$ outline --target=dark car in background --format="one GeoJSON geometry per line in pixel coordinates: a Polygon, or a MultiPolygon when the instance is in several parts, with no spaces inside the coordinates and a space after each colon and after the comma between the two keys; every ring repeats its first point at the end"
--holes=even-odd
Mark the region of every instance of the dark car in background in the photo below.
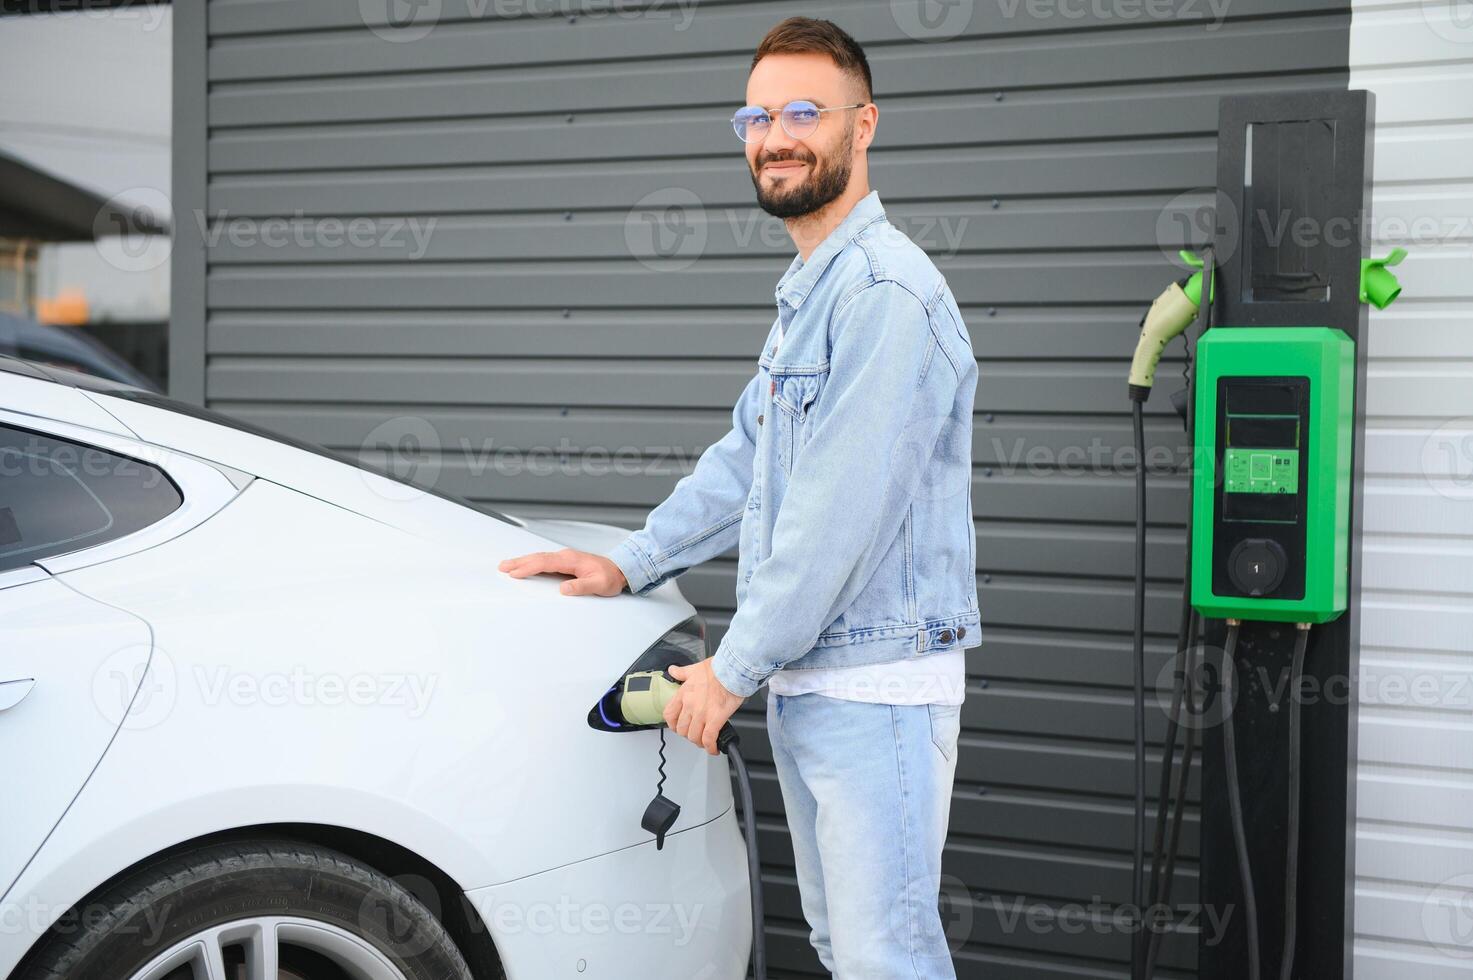
{"type": "Polygon", "coordinates": [[[157,384],[105,345],[78,329],[44,324],[21,316],[0,312],[0,354],[10,355],[40,364],[58,366],[162,394],[157,384]]]}

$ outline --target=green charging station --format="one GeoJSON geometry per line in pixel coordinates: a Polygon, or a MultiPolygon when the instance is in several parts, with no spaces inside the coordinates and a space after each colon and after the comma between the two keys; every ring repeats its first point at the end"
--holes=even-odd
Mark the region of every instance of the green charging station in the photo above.
{"type": "Polygon", "coordinates": [[[1355,356],[1353,340],[1342,330],[1317,326],[1267,328],[1219,326],[1203,334],[1198,346],[1194,438],[1191,603],[1205,617],[1319,623],[1331,621],[1347,609],[1355,356]]]}
{"type": "MultiPolygon", "coordinates": [[[[1375,98],[1367,91],[1308,90],[1226,96],[1218,104],[1217,202],[1209,241],[1181,256],[1195,271],[1167,287],[1144,313],[1128,383],[1136,455],[1136,532],[1133,648],[1136,758],[1132,902],[1138,909],[1170,908],[1194,759],[1201,753],[1195,901],[1224,917],[1220,933],[1196,933],[1199,980],[1350,978],[1353,967],[1357,704],[1351,692],[1359,663],[1365,456],[1368,308],[1385,309],[1402,291],[1393,272],[1406,250],[1373,259],[1363,236],[1339,233],[1366,212],[1372,186],[1375,98]],[[1170,396],[1191,440],[1185,569],[1148,875],[1146,871],[1145,721],[1147,468],[1144,414],[1162,354],[1175,336],[1183,336],[1185,389],[1170,396]]],[[[1132,980],[1152,980],[1181,935],[1170,928],[1142,928],[1130,946],[1132,980]]]]}

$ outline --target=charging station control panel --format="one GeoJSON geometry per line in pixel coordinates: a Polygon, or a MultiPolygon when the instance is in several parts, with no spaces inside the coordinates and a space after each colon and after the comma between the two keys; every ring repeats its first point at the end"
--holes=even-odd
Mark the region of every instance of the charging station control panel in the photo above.
{"type": "Polygon", "coordinates": [[[1321,327],[1256,328],[1215,327],[1205,333],[1198,345],[1193,524],[1193,604],[1206,616],[1322,623],[1344,611],[1347,588],[1354,361],[1353,343],[1342,331],[1321,327]]]}

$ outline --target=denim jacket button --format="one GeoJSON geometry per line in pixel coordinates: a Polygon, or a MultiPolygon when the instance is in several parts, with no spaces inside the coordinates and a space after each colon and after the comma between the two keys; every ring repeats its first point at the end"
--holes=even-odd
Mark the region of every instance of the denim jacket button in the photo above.
{"type": "Polygon", "coordinates": [[[949,629],[943,629],[938,638],[941,643],[948,644],[953,641],[953,632],[949,629]]]}
{"type": "Polygon", "coordinates": [[[762,426],[764,417],[762,413],[757,416],[757,424],[762,426]]]}
{"type": "Polygon", "coordinates": [[[957,638],[961,639],[965,637],[966,633],[965,627],[963,626],[957,628],[957,638]]]}

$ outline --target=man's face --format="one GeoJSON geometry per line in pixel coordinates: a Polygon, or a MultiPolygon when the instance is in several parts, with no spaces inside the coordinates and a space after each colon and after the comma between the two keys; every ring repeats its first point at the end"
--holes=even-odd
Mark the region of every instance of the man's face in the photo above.
{"type": "Polygon", "coordinates": [[[786,219],[810,214],[839,197],[848,186],[855,158],[855,121],[862,108],[823,113],[816,131],[800,140],[788,135],[778,117],[783,106],[794,99],[807,99],[822,108],[856,103],[865,100],[859,86],[825,54],[768,54],[752,69],[747,86],[747,104],[763,106],[773,119],[764,139],[744,144],[759,206],[772,215],[786,219]]]}

